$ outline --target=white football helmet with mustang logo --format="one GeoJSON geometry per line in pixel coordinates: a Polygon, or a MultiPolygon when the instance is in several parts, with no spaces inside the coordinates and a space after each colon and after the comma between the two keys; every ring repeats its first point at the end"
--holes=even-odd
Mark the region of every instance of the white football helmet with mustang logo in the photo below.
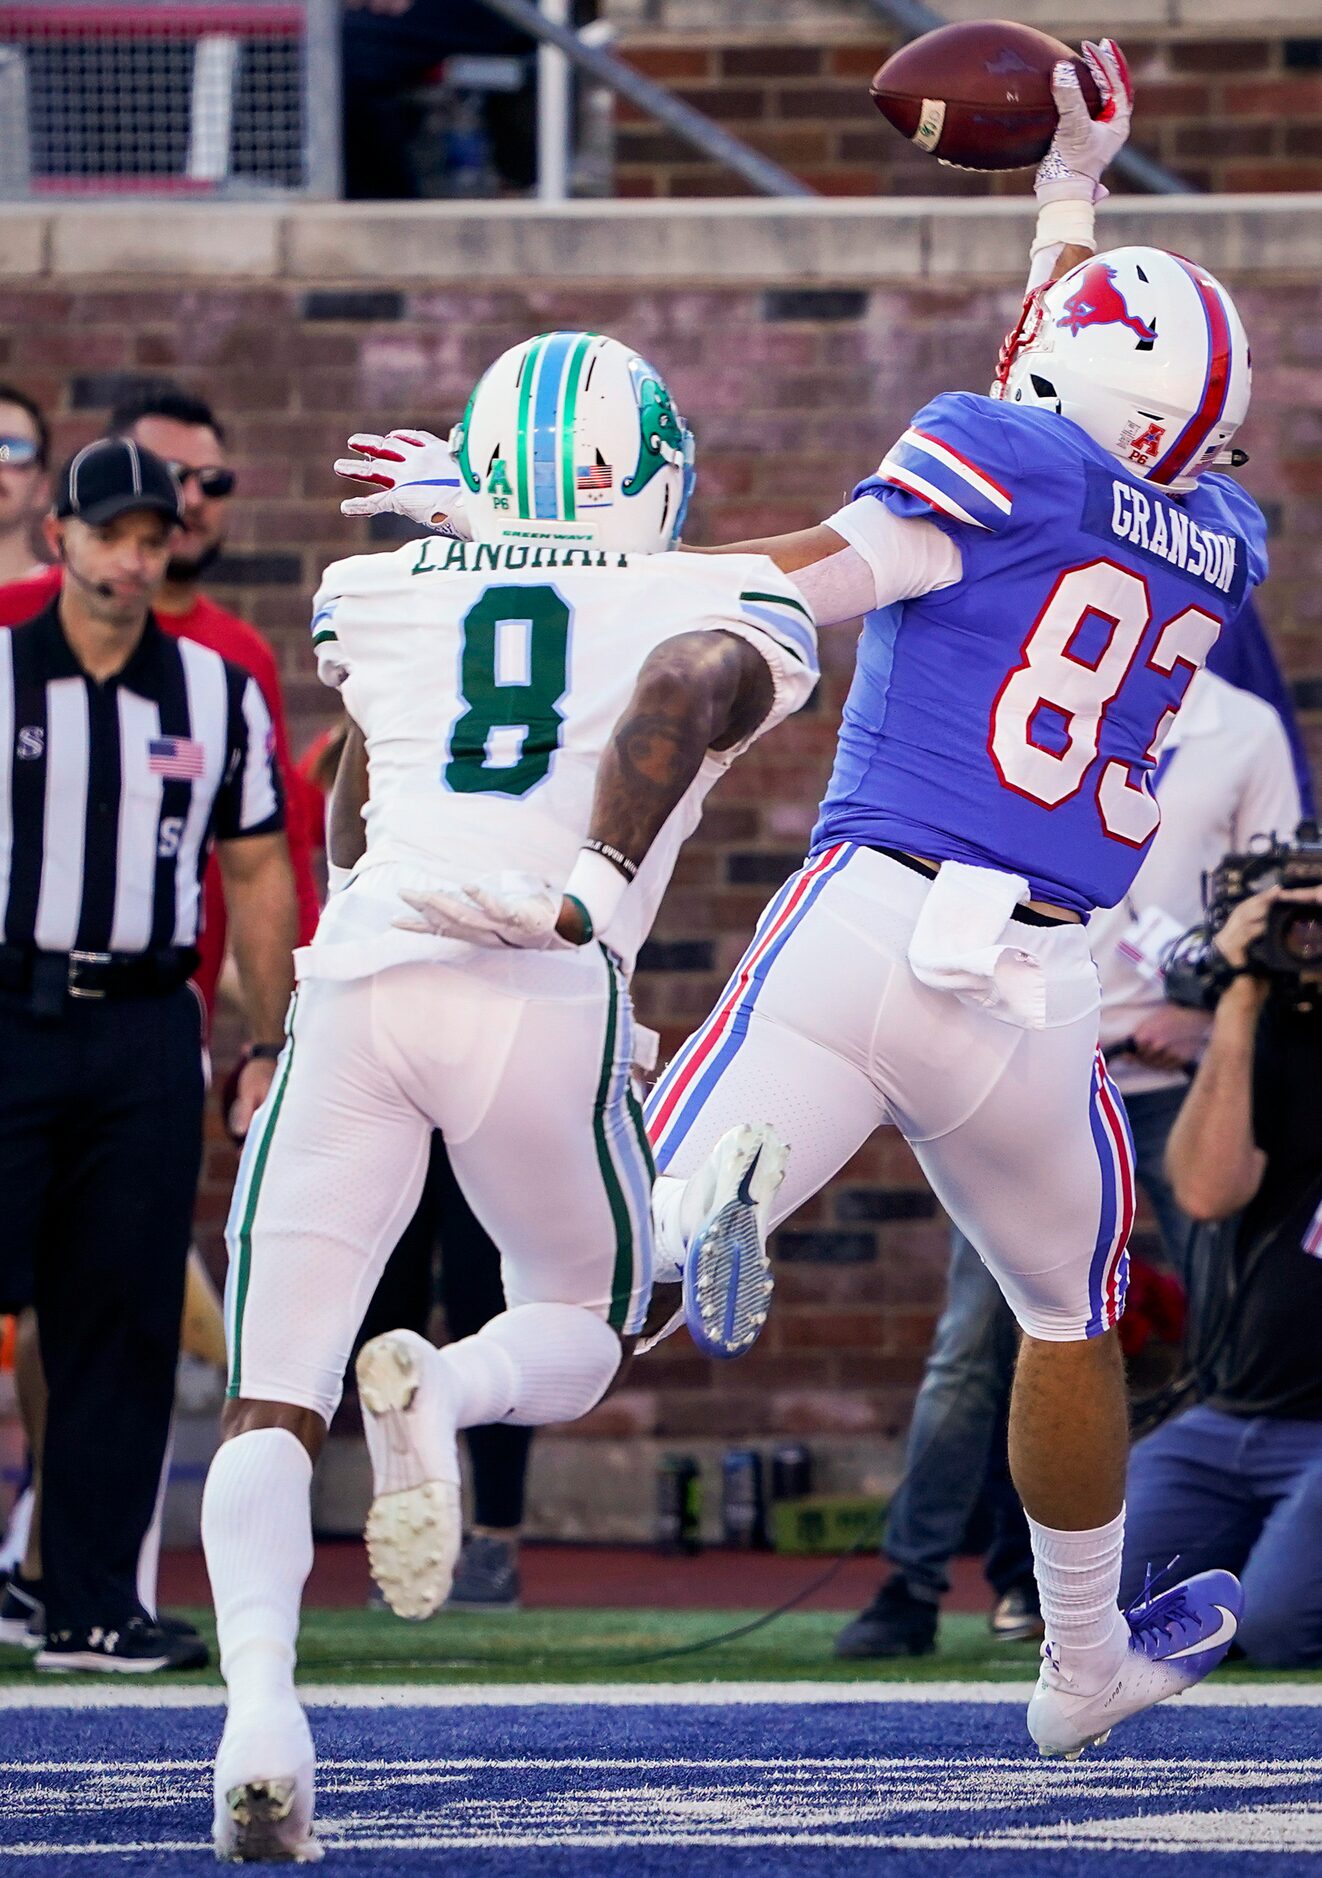
{"type": "Polygon", "coordinates": [[[1028,297],[1021,319],[1003,347],[994,397],[1054,410],[1071,419],[1134,474],[1176,492],[1191,490],[1201,473],[1230,459],[1228,444],[1247,414],[1252,380],[1248,342],[1230,294],[1207,271],[1181,257],[1148,247],[1127,247],[1097,255],[1028,297]]]}

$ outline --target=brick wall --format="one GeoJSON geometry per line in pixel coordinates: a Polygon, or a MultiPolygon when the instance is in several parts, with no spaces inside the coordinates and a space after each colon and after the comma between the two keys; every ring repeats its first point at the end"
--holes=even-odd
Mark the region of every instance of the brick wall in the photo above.
{"type": "MultiPolygon", "coordinates": [[[[1024,191],[1026,177],[984,178],[940,165],[908,144],[878,116],[867,93],[870,77],[892,48],[880,34],[839,34],[815,42],[799,34],[775,38],[626,37],[619,49],[634,65],[827,195],[973,195],[1024,191]]],[[[1133,142],[1201,191],[1255,192],[1322,189],[1322,38],[1298,36],[1204,38],[1135,36],[1137,29],[1120,34],[1138,86],[1133,142]]],[[[626,104],[617,107],[616,192],[633,197],[725,195],[742,192],[740,182],[626,104]]]]}
{"type": "MultiPolygon", "coordinates": [[[[330,463],[350,430],[411,422],[446,429],[481,367],[504,346],[546,326],[587,324],[625,335],[662,365],[698,431],[700,468],[691,539],[730,540],[811,524],[832,508],[925,399],[954,383],[980,389],[1018,297],[1012,288],[750,289],[535,287],[523,291],[345,290],[161,280],[141,289],[10,284],[0,289],[0,367],[52,409],[61,451],[88,440],[128,374],[168,371],[212,398],[228,426],[240,475],[229,554],[216,571],[215,594],[266,630],[277,645],[297,749],[332,715],[330,696],[316,682],[306,636],[307,601],[327,560],[368,545],[363,529],[340,519],[330,463]]],[[[779,1307],[755,1356],[729,1368],[703,1363],[680,1338],[635,1373],[638,1382],[589,1418],[587,1432],[720,1437],[763,1431],[881,1435],[902,1427],[943,1290],[944,1228],[902,1142],[880,1134],[780,1237],[779,1307]]],[[[637,981],[640,1016],[663,1030],[667,1052],[706,1014],[767,896],[799,860],[831,758],[833,732],[852,663],[852,634],[828,634],[818,705],[766,740],[717,787],[701,833],[685,850],[637,981]]],[[[1258,362],[1248,481],[1272,513],[1274,574],[1265,601],[1317,749],[1322,749],[1322,323],[1316,286],[1254,280],[1236,283],[1258,362]]],[[[213,1138],[201,1208],[201,1229],[214,1256],[234,1163],[213,1138]]]]}

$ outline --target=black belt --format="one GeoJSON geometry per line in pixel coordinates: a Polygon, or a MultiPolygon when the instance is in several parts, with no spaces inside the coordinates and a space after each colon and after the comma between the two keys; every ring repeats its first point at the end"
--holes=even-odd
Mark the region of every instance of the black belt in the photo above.
{"type": "Polygon", "coordinates": [[[46,1009],[58,1009],[65,999],[96,1000],[166,996],[185,983],[196,968],[199,954],[191,948],[169,948],[149,953],[131,954],[81,950],[59,953],[5,944],[0,947],[0,990],[32,995],[35,1003],[46,1009]]]}
{"type": "MultiPolygon", "coordinates": [[[[860,844],[895,861],[905,867],[929,879],[935,879],[939,871],[939,866],[922,860],[905,852],[876,844],[860,844]]],[[[1026,906],[1019,906],[1011,915],[1011,919],[1019,923],[1037,927],[1053,927],[1077,923],[1058,915],[1048,913],[1026,906]]]]}

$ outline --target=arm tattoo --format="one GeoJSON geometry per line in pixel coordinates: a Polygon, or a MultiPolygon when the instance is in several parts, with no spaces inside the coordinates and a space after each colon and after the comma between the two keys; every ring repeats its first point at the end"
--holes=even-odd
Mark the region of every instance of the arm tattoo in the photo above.
{"type": "Polygon", "coordinates": [[[699,772],[709,748],[726,748],[754,730],[770,709],[772,685],[767,666],[759,654],[734,634],[684,634],[656,649],[644,666],[631,699],[599,766],[589,836],[618,849],[636,864],[641,862],[658,833],[699,772]]]}
{"type": "Polygon", "coordinates": [[[641,860],[667,818],[697,774],[708,747],[709,712],[701,707],[702,700],[676,695],[672,709],[633,709],[620,721],[599,774],[591,832],[597,839],[606,839],[635,861],[641,860]]]}

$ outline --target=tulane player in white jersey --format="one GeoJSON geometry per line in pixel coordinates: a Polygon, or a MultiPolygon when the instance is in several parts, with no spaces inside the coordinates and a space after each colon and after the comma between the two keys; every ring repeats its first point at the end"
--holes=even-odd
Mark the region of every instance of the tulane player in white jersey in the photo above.
{"type": "Polygon", "coordinates": [[[365,846],[329,903],[312,945],[297,954],[298,985],[275,1083],[245,1147],[227,1230],[230,1379],[221,1446],[208,1478],[202,1524],[230,1709],[215,1771],[215,1845],[223,1858],[313,1858],[313,1746],[292,1682],[300,1596],[312,1560],[308,1486],[363,1312],[422,1187],[432,1129],[440,1129],[466,1197],[501,1249],[506,1311],[441,1352],[406,1330],[375,1339],[358,1356],[359,1391],[376,1484],[367,1537],[374,1575],[399,1615],[426,1617],[445,1599],[461,1537],[456,1430],[502,1420],[531,1425],[576,1419],[600,1400],[641,1328],[651,1289],[651,1158],[631,1079],[634,1030],[627,975],[708,789],[746,746],[807,700],[818,677],[813,617],[792,582],[761,555],[708,559],[672,554],[692,479],[692,443],[658,374],[614,339],[556,332],[510,350],[487,371],[471,399],[456,453],[475,541],[435,538],[330,567],[314,606],[313,639],[322,678],[339,688],[366,752],[365,846]]]}

